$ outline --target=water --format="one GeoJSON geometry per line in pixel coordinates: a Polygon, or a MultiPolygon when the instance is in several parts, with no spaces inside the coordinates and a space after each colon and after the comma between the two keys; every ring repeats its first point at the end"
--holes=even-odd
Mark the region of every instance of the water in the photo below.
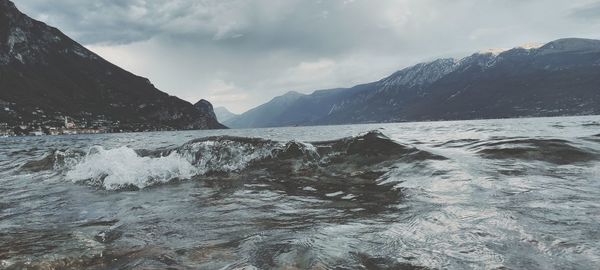
{"type": "Polygon", "coordinates": [[[600,262],[600,116],[580,117],[286,128],[246,130],[202,131],[48,137],[0,138],[0,267],[10,269],[114,269],[484,269],[599,269],[600,262]]]}

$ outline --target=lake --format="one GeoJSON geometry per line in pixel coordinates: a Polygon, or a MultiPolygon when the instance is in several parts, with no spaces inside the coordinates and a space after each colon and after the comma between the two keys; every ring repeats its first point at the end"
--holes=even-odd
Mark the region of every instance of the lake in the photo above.
{"type": "Polygon", "coordinates": [[[384,124],[175,132],[0,138],[0,268],[13,269],[105,269],[110,268],[145,269],[548,269],[597,269],[600,265],[600,116],[384,124]]]}

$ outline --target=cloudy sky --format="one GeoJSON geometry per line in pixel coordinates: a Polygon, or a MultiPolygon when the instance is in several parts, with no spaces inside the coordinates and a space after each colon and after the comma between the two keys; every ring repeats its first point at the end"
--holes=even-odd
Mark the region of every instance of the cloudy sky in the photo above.
{"type": "Polygon", "coordinates": [[[110,61],[141,76],[148,77],[159,89],[192,102],[204,97],[217,106],[224,106],[239,113],[291,90],[308,93],[314,90],[348,86],[377,80],[409,65],[442,57],[460,57],[478,51],[493,48],[510,48],[521,44],[545,42],[564,37],[600,38],[600,0],[241,0],[14,0],[15,4],[28,15],[57,27],[73,38],[110,61]]]}

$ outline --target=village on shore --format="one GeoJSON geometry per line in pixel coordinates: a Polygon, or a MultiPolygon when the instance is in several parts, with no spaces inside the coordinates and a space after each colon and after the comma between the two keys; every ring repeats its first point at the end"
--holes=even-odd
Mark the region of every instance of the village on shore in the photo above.
{"type": "Polygon", "coordinates": [[[0,137],[23,136],[65,135],[88,134],[96,134],[117,132],[120,130],[115,130],[115,127],[119,127],[117,122],[116,124],[111,121],[99,119],[91,121],[82,120],[78,121],[67,116],[63,116],[41,123],[37,121],[33,121],[29,123],[24,123],[13,125],[0,122],[0,137]]]}

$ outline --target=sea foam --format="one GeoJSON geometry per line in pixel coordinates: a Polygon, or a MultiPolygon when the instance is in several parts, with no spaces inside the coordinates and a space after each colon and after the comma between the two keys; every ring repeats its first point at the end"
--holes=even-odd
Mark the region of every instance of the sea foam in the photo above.
{"type": "Polygon", "coordinates": [[[198,173],[198,169],[187,160],[177,153],[172,153],[166,156],[160,157],[143,157],[138,155],[133,149],[127,147],[123,147],[107,150],[100,146],[96,146],[91,149],[84,159],[68,171],[66,174],[67,179],[76,182],[84,181],[96,185],[101,186],[106,189],[113,190],[129,186],[134,186],[138,188],[143,188],[154,184],[167,182],[174,179],[183,178],[189,178],[198,173]]]}

